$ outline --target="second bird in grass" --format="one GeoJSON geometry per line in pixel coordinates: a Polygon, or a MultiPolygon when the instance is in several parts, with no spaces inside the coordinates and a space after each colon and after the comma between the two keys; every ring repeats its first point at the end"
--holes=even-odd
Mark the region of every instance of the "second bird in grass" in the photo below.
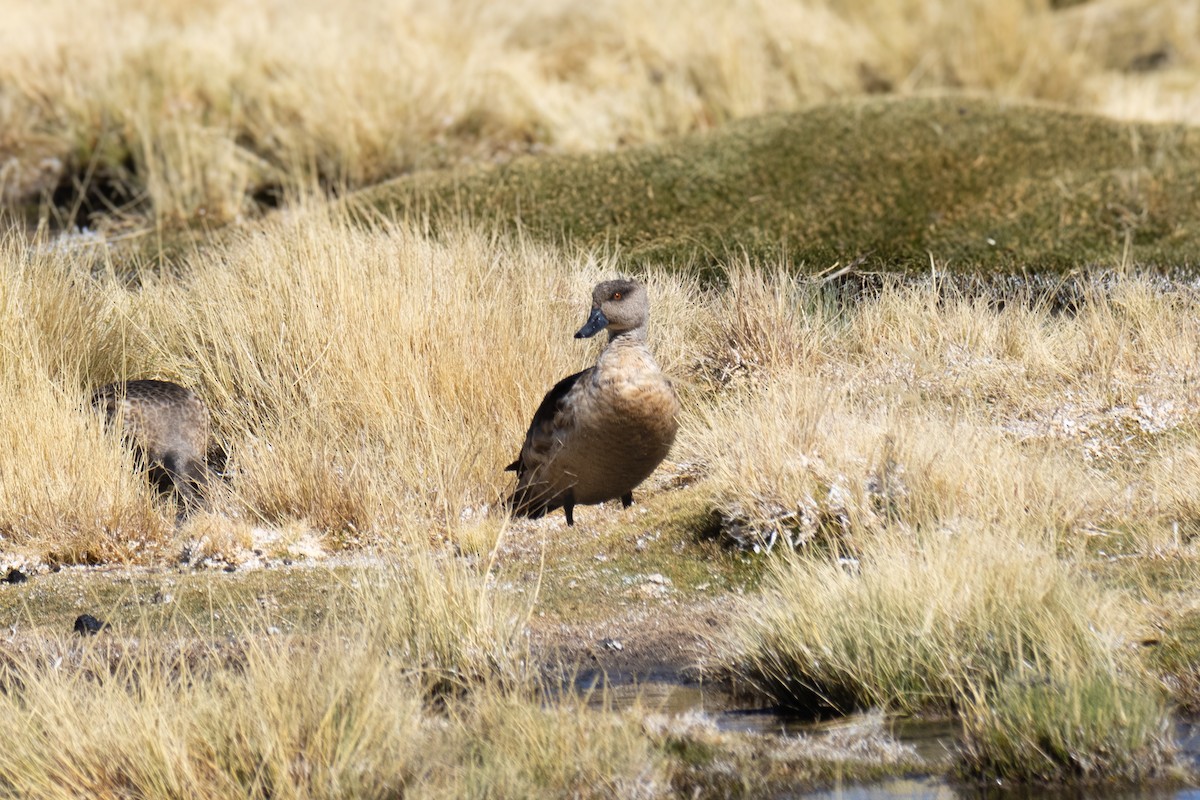
{"type": "Polygon", "coordinates": [[[645,342],[649,308],[645,287],[634,280],[603,281],[593,289],[591,314],[575,338],[587,338],[607,329],[611,338],[593,367],[563,378],[547,394],[534,415],[518,458],[507,469],[517,471],[518,485],[508,502],[512,513],[536,518],[562,506],[568,525],[574,525],[573,507],[620,498],[626,508],[632,503],[632,490],[650,475],[668,453],[677,433],[678,400],[672,385],[653,358],[645,342]]]}
{"type": "Polygon", "coordinates": [[[173,490],[183,502],[183,510],[191,511],[201,506],[208,473],[206,461],[210,423],[209,412],[203,401],[191,390],[174,383],[160,380],[136,380],[109,384],[95,391],[92,398],[93,405],[104,413],[107,423],[120,426],[123,436],[133,447],[152,484],[165,493],[173,490]]]}

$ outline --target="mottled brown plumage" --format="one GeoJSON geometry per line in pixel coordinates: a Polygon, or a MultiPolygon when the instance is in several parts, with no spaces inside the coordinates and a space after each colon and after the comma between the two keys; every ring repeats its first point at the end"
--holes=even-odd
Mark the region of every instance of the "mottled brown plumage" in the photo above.
{"type": "Polygon", "coordinates": [[[151,481],[162,491],[174,490],[188,509],[200,505],[208,476],[206,461],[210,422],[207,406],[193,391],[174,383],[156,380],[137,380],[110,384],[98,389],[92,396],[93,405],[104,412],[107,423],[119,426],[123,437],[135,450],[147,470],[151,481]]]}
{"type": "Polygon", "coordinates": [[[534,416],[517,460],[507,468],[517,472],[518,484],[508,503],[514,514],[537,517],[563,506],[568,524],[573,524],[573,507],[620,498],[626,507],[632,503],[632,490],[647,478],[668,453],[677,432],[678,400],[670,381],[663,374],[646,345],[646,328],[649,310],[645,287],[631,279],[601,282],[594,288],[591,315],[575,337],[585,339],[607,328],[611,339],[593,367],[560,380],[546,395],[534,416]]]}

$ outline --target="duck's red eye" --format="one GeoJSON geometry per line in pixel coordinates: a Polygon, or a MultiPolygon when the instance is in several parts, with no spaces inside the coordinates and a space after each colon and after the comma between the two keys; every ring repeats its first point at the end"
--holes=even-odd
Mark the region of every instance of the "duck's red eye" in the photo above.
{"type": "Polygon", "coordinates": [[[622,299],[622,293],[618,291],[613,294],[612,299],[614,300],[618,300],[622,299]]]}

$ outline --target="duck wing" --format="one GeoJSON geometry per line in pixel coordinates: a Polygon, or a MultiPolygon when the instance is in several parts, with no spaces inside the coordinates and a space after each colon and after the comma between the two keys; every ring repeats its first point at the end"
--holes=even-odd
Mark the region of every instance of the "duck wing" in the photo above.
{"type": "Polygon", "coordinates": [[[594,368],[589,368],[568,376],[554,385],[545,396],[535,413],[531,422],[518,458],[504,469],[508,471],[516,471],[520,477],[531,465],[531,456],[544,452],[556,441],[558,432],[567,426],[567,417],[573,413],[566,402],[569,394],[578,383],[592,372],[594,368]]]}

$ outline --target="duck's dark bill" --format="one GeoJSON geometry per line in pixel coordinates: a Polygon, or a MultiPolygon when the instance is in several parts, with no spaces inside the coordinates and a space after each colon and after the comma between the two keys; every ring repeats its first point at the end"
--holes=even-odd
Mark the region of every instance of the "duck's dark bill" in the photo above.
{"type": "Polygon", "coordinates": [[[594,308],[584,326],[575,333],[575,338],[588,338],[595,335],[609,325],[609,321],[600,308],[594,308]]]}

